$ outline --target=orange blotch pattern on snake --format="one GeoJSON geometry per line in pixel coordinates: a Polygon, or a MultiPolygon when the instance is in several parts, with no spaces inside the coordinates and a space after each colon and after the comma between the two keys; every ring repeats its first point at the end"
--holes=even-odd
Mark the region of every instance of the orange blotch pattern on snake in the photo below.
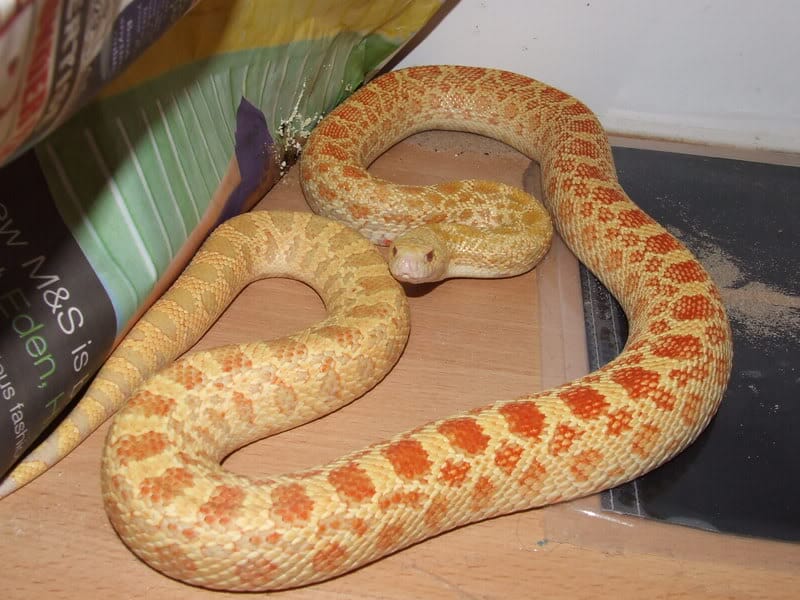
{"type": "Polygon", "coordinates": [[[466,418],[456,419],[443,422],[438,428],[439,432],[446,436],[453,447],[469,454],[476,454],[485,450],[490,439],[483,431],[474,419],[466,418]]]}
{"type": "Polygon", "coordinates": [[[272,512],[284,521],[291,524],[307,521],[310,517],[314,504],[313,500],[308,496],[304,487],[299,483],[290,483],[273,488],[271,495],[273,504],[272,512]]]}
{"type": "Polygon", "coordinates": [[[334,469],[328,474],[328,480],[336,489],[339,494],[350,500],[360,502],[371,498],[375,493],[375,488],[370,477],[366,471],[358,465],[354,463],[350,463],[344,466],[334,469]]]}
{"type": "Polygon", "coordinates": [[[428,454],[419,441],[408,439],[404,439],[391,444],[383,451],[391,463],[394,470],[400,477],[410,480],[419,479],[428,474],[431,464],[428,454]]]}
{"type": "Polygon", "coordinates": [[[561,397],[574,415],[585,420],[594,419],[604,414],[608,408],[609,404],[604,395],[594,388],[589,386],[576,386],[559,393],[561,397]]]}
{"type": "Polygon", "coordinates": [[[448,459],[442,467],[439,476],[439,480],[451,487],[459,487],[464,483],[471,468],[469,463],[462,461],[455,461],[452,459],[448,459]]]}

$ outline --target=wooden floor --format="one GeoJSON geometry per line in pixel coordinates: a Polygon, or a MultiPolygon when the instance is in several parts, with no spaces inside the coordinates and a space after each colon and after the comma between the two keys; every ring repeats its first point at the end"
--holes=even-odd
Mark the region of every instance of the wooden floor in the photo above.
{"type": "MultiPolygon", "coordinates": [[[[275,594],[287,598],[670,598],[796,598],[800,587],[800,546],[741,539],[618,517],[599,511],[596,497],[495,519],[439,536],[340,578],[316,586],[275,594]]],[[[423,422],[494,400],[509,398],[566,381],[586,371],[582,313],[576,262],[564,247],[558,244],[535,273],[500,281],[450,281],[411,295],[412,331],[407,350],[392,373],[375,390],[329,417],[237,452],[226,464],[236,472],[260,475],[311,466],[423,422]]],[[[98,468],[106,424],[69,457],[31,485],[0,502],[0,589],[4,598],[199,598],[228,595],[195,589],[166,578],[137,560],[121,543],[107,521],[100,498],[98,468]]],[[[372,167],[373,172],[398,181],[423,183],[455,178],[486,177],[528,187],[539,179],[527,160],[503,146],[464,134],[431,133],[418,135],[392,149],[372,167]]],[[[322,303],[308,287],[292,281],[275,280],[254,284],[244,292],[198,346],[282,335],[310,324],[323,315],[322,303]]],[[[257,207],[307,210],[293,168],[257,207]]]]}

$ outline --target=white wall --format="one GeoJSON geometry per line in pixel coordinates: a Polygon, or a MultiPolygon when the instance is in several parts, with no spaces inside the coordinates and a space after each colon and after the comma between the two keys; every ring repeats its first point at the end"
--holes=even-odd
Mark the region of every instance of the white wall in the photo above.
{"type": "Polygon", "coordinates": [[[398,66],[438,63],[452,63],[499,67],[527,74],[573,94],[589,104],[610,132],[735,146],[800,152],[800,3],[796,0],[460,0],[435,28],[398,66]]]}

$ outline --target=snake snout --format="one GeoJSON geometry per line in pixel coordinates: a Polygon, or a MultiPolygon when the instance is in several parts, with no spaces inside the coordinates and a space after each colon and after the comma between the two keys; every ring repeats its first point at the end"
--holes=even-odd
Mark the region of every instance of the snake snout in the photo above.
{"type": "Polygon", "coordinates": [[[393,256],[390,265],[390,269],[394,277],[400,281],[411,283],[422,283],[430,280],[430,272],[416,257],[407,255],[400,255],[398,256],[393,256]]]}

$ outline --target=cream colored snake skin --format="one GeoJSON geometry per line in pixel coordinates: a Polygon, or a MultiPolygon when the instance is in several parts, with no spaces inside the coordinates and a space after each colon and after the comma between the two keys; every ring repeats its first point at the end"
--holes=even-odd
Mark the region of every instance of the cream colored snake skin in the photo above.
{"type": "MultiPolygon", "coordinates": [[[[369,83],[332,112],[315,130],[303,153],[301,176],[309,204],[384,244],[405,228],[426,219],[466,218],[496,210],[477,201],[465,208],[449,200],[462,194],[460,183],[416,189],[423,197],[409,198],[408,189],[371,178],[364,168],[391,144],[417,130],[437,128],[477,132],[505,142],[542,164],[547,209],[566,244],[621,300],[631,326],[624,353],[600,370],[559,388],[516,399],[496,399],[487,389],[485,406],[420,427],[317,468],[257,481],[225,471],[218,462],[237,447],[329,412],[375,385],[401,354],[407,335],[407,305],[401,289],[372,245],[349,228],[318,216],[263,211],[232,219],[213,234],[175,285],[150,311],[97,377],[104,392],[94,403],[123,389],[125,395],[147,379],[113,421],[102,460],[102,485],[107,514],[122,539],[138,556],[166,575],[203,587],[237,590],[281,589],[325,580],[459,525],[590,494],[639,476],[673,457],[695,439],[716,412],[730,373],[732,348],[729,324],[717,288],[693,255],[626,196],[618,183],[607,139],[597,119],[581,102],[549,86],[513,73],[467,67],[423,67],[389,73],[369,83]],[[329,311],[326,321],[284,340],[233,346],[186,356],[151,378],[150,373],[174,358],[218,316],[237,291],[254,278],[272,275],[303,279],[317,290],[329,311]]],[[[393,267],[401,278],[417,278],[419,264],[435,263],[451,250],[430,246],[430,230],[405,248],[400,240],[393,267]]],[[[494,215],[491,226],[512,236],[538,228],[549,242],[546,221],[520,197],[497,202],[528,214],[517,227],[494,215]]],[[[520,252],[529,269],[539,250],[520,252]]],[[[454,229],[442,226],[432,232],[449,237],[454,229]]],[[[475,257],[466,251],[463,262],[469,266],[475,257]]],[[[469,183],[481,195],[486,184],[469,183]]],[[[484,264],[473,274],[486,275],[484,264]]]]}

